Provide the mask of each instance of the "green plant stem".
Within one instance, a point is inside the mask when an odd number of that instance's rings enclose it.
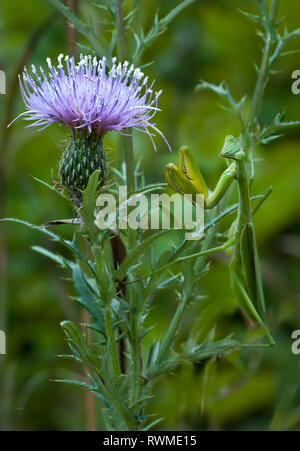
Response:
[[[121,373],[120,365],[118,355],[117,346],[115,338],[114,333],[112,322],[111,304],[112,296],[109,292],[105,296],[107,299],[106,303],[102,302],[102,306],[104,313],[105,328],[110,349],[112,364],[113,369],[115,377],[118,377]],[[100,251],[98,244],[92,244],[92,251],[95,259],[96,267],[96,275],[99,286],[100,293],[102,288],[101,286],[103,278],[107,275],[103,271],[103,257]]]
[[[113,393],[115,391],[110,387],[112,386],[108,386],[104,385],[102,381],[100,382],[102,390],[105,394],[105,395],[112,403],[113,404],[123,420],[127,428],[127,430],[136,430],[137,426],[134,421],[130,416],[127,411],[122,404],[117,396]],[[101,390],[99,393],[102,394]]]
[[[184,313],[188,302],[188,297],[185,295],[180,301],[177,308],[172,320],[169,328],[160,348],[156,363],[159,366],[167,355],[174,341],[179,327]]]
[[[251,106],[247,122],[248,128],[250,130],[252,126],[263,94],[266,83],[265,82],[268,76],[269,66],[269,59],[272,46],[273,34],[273,25],[277,15],[279,3],[279,0],[271,0],[270,5],[269,13],[270,27],[266,32],[266,41],[262,57],[262,59],[258,76],[257,81],[252,99]]]
[[[270,5],[270,17],[273,23],[275,22],[277,17],[279,5],[279,0],[271,0]]]
[[[117,397],[110,398],[114,404],[116,408],[120,414],[128,430],[131,431],[137,430],[137,426],[131,419],[128,415],[125,410],[121,405],[117,398]]]
[[[139,325],[136,308],[135,306],[131,314],[130,321],[131,336],[130,339],[132,358],[132,378],[131,401],[131,405],[135,404],[138,400],[140,395],[140,382],[141,360],[141,351],[139,337]],[[133,288],[131,286],[130,290]]]
[[[128,192],[135,192],[135,173],[134,154],[133,150],[132,129],[127,129],[128,136],[123,135],[121,138],[124,154],[124,158],[126,170],[126,179]],[[117,36],[117,50],[119,58],[124,61],[127,57],[127,53],[125,35],[122,4],[121,0],[114,0],[116,18]],[[136,244],[136,235],[134,230],[128,229],[128,239],[129,249],[133,249]]]
[[[121,375],[121,371],[118,354],[117,346],[113,328],[112,321],[111,306],[111,302],[109,302],[105,307],[104,316],[105,322],[105,326],[110,349],[111,357],[112,364],[115,377],[117,377]]]
[[[132,308],[129,321],[130,327],[130,339],[132,359],[132,387],[131,400],[133,405],[139,398],[140,390],[140,375],[142,358],[139,337],[139,322],[137,316],[136,309],[137,305],[136,300],[136,296],[132,286],[127,288],[127,299]],[[128,192],[132,192],[135,191],[135,171],[134,156],[132,134],[132,129],[127,129],[128,136],[122,136],[122,141],[124,153],[124,157],[126,172],[126,180]],[[121,0],[114,0],[116,18],[117,34],[117,49],[119,58],[124,61],[127,56],[127,53],[125,35],[122,4]],[[135,248],[136,244],[136,235],[135,231],[129,228],[128,231],[128,247],[129,251]]]
[[[132,284],[152,276],[172,267],[174,265],[188,261],[198,259],[196,258],[202,257],[223,251],[230,247],[234,245],[236,241],[237,240],[233,237],[222,245],[214,248],[206,249],[197,253],[191,254],[186,256],[180,257],[159,268],[151,273],[139,278],[129,282],[128,284]]]
[[[122,4],[120,0],[114,0],[115,10],[116,21],[117,35],[117,50],[119,59],[124,60],[125,60],[126,56],[126,51],[125,34],[123,18],[123,13]]]
[[[268,31],[267,37],[266,46],[265,44],[261,65],[261,69],[260,69],[257,81],[252,99],[251,106],[248,119],[248,124],[249,130],[253,124],[261,98],[262,97],[265,85],[265,80],[267,75],[272,38],[271,34]]]
[[[124,152],[124,156],[126,171],[126,179],[128,192],[135,192],[135,166],[134,161],[133,142],[131,134],[133,129],[127,129],[127,131],[131,136],[123,136],[121,137],[123,145]],[[129,249],[134,249],[136,246],[136,234],[134,230],[128,228],[127,232],[128,234],[128,245]]]
[[[130,316],[130,339],[132,358],[132,402],[133,404],[138,400],[140,391],[140,385],[141,355],[141,351],[139,339],[139,322],[137,316],[137,311],[136,294],[131,286],[127,288],[127,299],[132,308]],[[135,189],[134,182],[134,160],[133,153],[132,138],[123,136],[123,140],[125,153],[126,174],[128,190],[130,191]],[[128,229],[128,245],[129,251],[136,246],[136,238],[135,231],[131,229]]]

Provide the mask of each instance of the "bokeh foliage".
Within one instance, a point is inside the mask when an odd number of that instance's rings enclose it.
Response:
[[[300,162],[299,129],[295,129],[284,138],[257,150],[258,162],[254,191],[259,192],[272,183],[276,189],[255,217],[271,328],[277,344],[273,350],[237,352],[220,361],[216,359],[180,368],[176,376],[165,376],[156,386],[156,394],[151,407],[168,420],[160,424],[160,429],[287,429],[300,429],[299,358],[291,353],[291,332],[300,328],[299,260],[300,256],[299,220],[300,206],[299,176]],[[83,393],[79,389],[50,382],[49,379],[68,378],[81,369],[55,356],[66,352],[66,345],[58,323],[65,318],[80,321],[80,312],[68,297],[71,286],[54,264],[29,249],[28,245],[45,245],[55,251],[55,243],[49,243],[37,232],[10,223],[1,225],[1,291],[0,326],[7,334],[7,357],[0,356],[0,427],[30,429],[85,429]],[[236,133],[239,124],[218,106],[219,99],[205,91],[195,94],[194,87],[200,78],[216,83],[226,80],[237,98],[253,88],[255,77],[254,63],[259,61],[259,37],[255,38],[253,24],[238,12],[238,8],[251,9],[248,0],[199,0],[179,15],[164,34],[144,54],[142,63],[153,62],[146,70],[164,92],[160,99],[161,112],[156,118],[174,150],[186,143],[194,152],[204,175],[212,188],[224,167],[224,162],[218,156],[226,135]],[[0,66],[7,74],[7,94],[1,97],[1,194],[0,216],[14,216],[39,224],[55,219],[71,217],[72,213],[68,205],[34,180],[32,176],[51,182],[51,170],[56,176],[59,159],[66,137],[63,129],[54,125],[41,134],[18,121],[7,132],[8,112],[12,120],[23,108],[18,90],[12,95],[17,69],[26,51],[29,57],[27,63],[41,65],[46,57],[68,52],[65,23],[61,16],[53,14],[53,9],[46,0],[1,2],[1,35]],[[242,335],[245,326],[239,315],[235,313],[235,302],[230,291],[228,270],[221,256],[213,259],[213,270],[202,280],[201,293],[204,298],[191,308],[184,323],[182,339],[191,326],[192,319],[197,317],[196,326],[205,334],[217,323],[216,336],[222,338],[233,330]],[[289,119],[300,119],[299,98],[291,93],[291,73],[299,67],[299,54],[292,54],[279,60],[275,67],[279,72],[272,78],[261,113],[263,121],[267,121],[283,107],[287,107]],[[156,155],[145,135],[134,133],[136,158],[142,157],[147,182],[162,181],[165,163],[176,160],[176,153],[170,155],[161,140]],[[167,296],[156,295],[151,316],[155,323],[155,333],[165,330],[175,306],[172,285]],[[134,19],[150,27],[155,9],[159,8],[162,15],[177,3],[173,0],[142,0],[134,2],[140,7]],[[300,9],[298,0],[285,0],[280,6],[288,29],[297,28]],[[95,17],[92,2],[81,0],[80,13],[86,21],[93,20],[98,33],[102,33],[101,12]],[[118,166],[118,137],[109,134],[105,142],[112,162]],[[69,226],[61,226],[67,237],[70,232]],[[293,42],[293,47],[300,47],[300,37]],[[99,428],[103,426],[99,412]],[[31,38],[39,26],[38,35]]]

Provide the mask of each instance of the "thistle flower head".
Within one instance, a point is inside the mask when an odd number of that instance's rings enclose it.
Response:
[[[128,127],[140,130],[148,134],[155,148],[151,132],[156,132],[162,136],[170,148],[164,136],[151,121],[158,110],[157,103],[161,91],[153,93],[153,83],[148,87],[148,78],[138,69],[126,61],[122,64],[116,62],[116,58],[112,58],[112,68],[108,70],[105,56],[99,60],[95,57],[81,55],[78,64],[73,57],[65,56],[61,54],[58,58],[58,65],[52,65],[50,58],[47,58],[48,69],[46,73],[41,66],[39,72],[32,65],[32,76],[25,67],[23,74],[19,77],[21,93],[27,110],[20,115],[26,120],[34,122],[28,126],[38,126],[43,129],[55,122],[66,125],[72,132],[78,129],[84,129],[89,133],[95,131],[101,135],[110,130],[121,132]]]

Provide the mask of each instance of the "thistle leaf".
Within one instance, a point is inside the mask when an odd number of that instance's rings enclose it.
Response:
[[[54,261],[58,264],[63,268],[66,268],[71,269],[74,263],[73,262],[58,254],[54,253],[43,247],[39,246],[32,246],[31,249],[38,253],[39,253],[45,256]]]
[[[164,418],[159,418],[155,420],[148,425],[142,430],[144,431],[148,431],[155,426],[164,420]]]
[[[75,298],[75,300],[81,304],[91,315],[95,323],[91,326],[105,337],[106,337],[105,330],[105,324],[102,310],[100,306],[99,300],[94,296],[89,287],[87,283],[84,275],[78,262],[73,266],[73,272],[72,270],[74,284],[80,298]]]
[[[166,31],[167,27],[174,18],[185,8],[197,0],[183,0],[165,16],[162,18],[160,20],[158,14],[155,14],[152,26],[146,35],[143,29],[141,29],[139,34],[135,33],[134,35],[136,42],[136,49],[133,57],[133,61],[138,60],[142,55],[146,48],[150,45],[165,31]]]
[[[83,382],[74,380],[62,379],[55,379],[51,381],[53,382],[64,383],[77,386],[86,389],[91,390],[92,388],[91,386]]]
[[[72,241],[68,240],[65,240],[62,236],[58,235],[44,227],[35,225],[26,221],[15,218],[2,218],[4,219],[0,219],[0,222],[11,222],[18,223],[30,228],[30,229],[37,230],[44,234],[54,241],[60,243],[78,257],[81,261],[86,261],[85,257],[82,255],[77,246],[76,243],[75,234]]]
[[[63,329],[67,338],[69,346],[75,354],[75,356],[80,358],[83,364],[93,371],[100,368],[101,362],[100,358],[94,353],[90,347],[87,342],[87,338],[86,334],[82,334],[76,324],[71,321],[62,321],[61,326]]]
[[[207,89],[215,93],[227,101],[231,108],[231,109],[225,107],[221,105],[221,108],[233,114],[239,118],[242,123],[244,123],[244,119],[242,109],[246,100],[246,96],[244,96],[237,102],[233,97],[227,84],[223,81],[218,85],[214,84],[201,80],[199,84],[195,88],[196,91]]]
[[[34,180],[45,186],[52,191],[56,193],[63,198],[69,202],[71,200],[66,196],[64,195],[62,191],[59,191],[59,190],[54,187],[56,186],[51,185],[44,181],[36,177],[33,177]]]
[[[147,247],[151,245],[152,242],[172,231],[172,229],[165,229],[155,233],[138,245],[134,250],[127,254],[127,255],[121,264],[118,270],[115,271],[115,280],[123,280],[125,277],[130,267],[131,267],[135,264],[137,260],[142,254]]]
[[[85,230],[91,231],[95,229],[95,223],[94,225],[95,217],[95,211],[99,178],[100,170],[95,170],[89,178],[87,187],[82,194],[83,205],[81,210],[81,214],[84,220]]]

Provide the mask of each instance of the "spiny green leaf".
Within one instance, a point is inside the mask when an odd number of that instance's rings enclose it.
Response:
[[[238,117],[243,124],[244,122],[244,118],[242,110],[246,100],[246,96],[244,96],[238,101],[234,99],[229,88],[227,84],[223,81],[218,85],[214,84],[201,80],[199,84],[195,86],[196,91],[207,89],[215,93],[227,101],[231,108],[227,108],[221,104],[220,107],[230,113],[232,113]]]
[[[172,20],[184,9],[191,4],[195,2],[195,0],[185,0],[180,3],[167,14],[164,18],[160,19],[160,25],[161,27],[165,27],[169,25]]]
[[[156,366],[156,362],[159,354],[160,348],[160,340],[156,341],[158,342],[153,341],[150,347],[147,362],[147,367],[149,372],[152,372],[153,370]]]
[[[175,280],[179,278],[180,276],[180,274],[175,274],[177,275],[174,275],[166,279],[158,285],[157,285],[156,289],[160,289],[164,288]]]
[[[280,138],[284,135],[282,134],[279,134],[275,135],[271,135],[266,138],[262,139],[261,142],[263,144],[267,144]]]
[[[101,363],[100,356],[96,355],[90,347],[87,342],[87,335],[82,333],[76,325],[76,324],[71,321],[62,321],[61,325],[67,337],[69,346],[76,356],[79,356],[83,364],[86,366],[94,373],[100,368]]]
[[[163,418],[159,418],[155,420],[148,425],[144,428],[143,427],[143,431],[148,431],[159,423],[163,421],[165,419]]]
[[[160,20],[158,14],[155,14],[152,26],[146,35],[142,29],[139,34],[135,33],[134,35],[136,42],[136,48],[133,60],[134,61],[138,60],[142,55],[146,48],[165,31],[172,20],[185,8],[191,4],[195,2],[195,0],[183,0],[165,16],[162,18]]]
[[[221,355],[227,352],[237,349],[241,347],[242,343],[235,340],[229,339],[225,339],[218,341],[214,342],[206,341],[198,345],[192,349],[190,351],[186,356],[183,354],[178,357],[181,358],[187,358],[193,361],[200,361],[204,359],[210,358],[214,356]]]
[[[32,246],[31,249],[49,258],[59,264],[62,268],[66,268],[71,269],[73,264],[73,262],[58,254],[52,252],[47,249],[40,246]]]
[[[238,10],[238,11],[250,20],[256,23],[261,23],[261,19],[259,15],[252,14],[246,11],[239,9]]]
[[[166,229],[155,233],[146,239],[133,250],[129,253],[127,255],[121,264],[119,268],[115,273],[115,280],[123,280],[125,277],[130,267],[131,267],[135,264],[137,260],[142,254],[147,247],[154,241],[172,231],[171,229]]]
[[[267,143],[276,139],[282,136],[282,134],[277,134],[278,131],[300,126],[300,121],[283,121],[285,113],[284,111],[276,114],[271,122],[263,127],[258,137],[258,141],[262,143]]]
[[[159,366],[154,366],[146,373],[149,378],[157,377],[160,374],[174,371],[179,365],[188,362],[198,362],[217,356],[221,356],[227,353],[243,348],[245,345],[239,341],[233,340],[230,336],[226,338],[215,342],[207,339],[200,344],[196,345],[191,341],[186,343],[182,352],[176,355],[176,358],[163,361]]]
[[[83,382],[74,380],[62,379],[55,379],[51,381],[53,382],[64,383],[77,386],[83,388],[90,390],[91,390],[92,387],[89,385]]]
[[[72,241],[68,240],[65,240],[62,236],[58,235],[51,231],[47,228],[43,226],[38,226],[33,224],[26,221],[15,218],[2,218],[4,219],[0,219],[0,222],[12,222],[21,224],[34,230],[37,230],[41,232],[47,236],[54,241],[59,243],[66,247],[68,249],[77,256],[80,260],[85,261],[86,261],[85,257],[82,255],[78,248],[76,244],[76,241],[75,234]]]
[[[105,336],[105,326],[103,314],[102,310],[100,306],[99,301],[92,293],[87,283],[84,275],[82,271],[79,263],[73,265],[73,278],[75,287],[79,295],[79,298],[75,298],[91,315],[95,323],[91,326]]]
[[[51,185],[44,181],[35,177],[33,177],[34,180],[45,186],[49,189],[57,194],[66,200],[70,201],[70,199],[66,196],[62,192],[55,188],[55,186]]]
[[[90,175],[86,189],[82,192],[83,205],[81,210],[81,214],[84,220],[86,230],[91,231],[96,227],[94,223],[95,219],[95,211],[99,178],[100,171],[96,170]]]

